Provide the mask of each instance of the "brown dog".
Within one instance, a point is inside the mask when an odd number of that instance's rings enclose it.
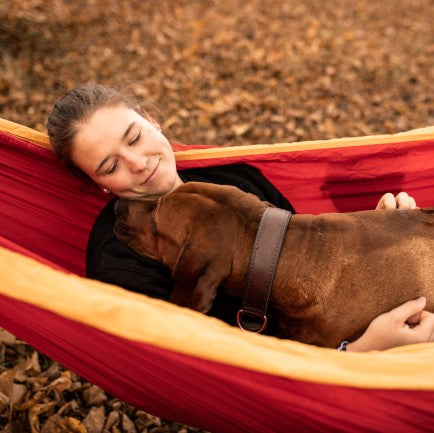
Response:
[[[406,301],[423,295],[427,297],[427,310],[434,310],[434,208],[430,209],[366,211],[342,214],[334,213],[318,215],[294,215],[287,230],[278,263],[269,303],[269,312],[280,337],[328,347],[336,347],[343,339],[354,339],[361,335],[372,319]],[[117,212],[117,220],[114,231],[116,236],[140,254],[160,260],[171,268],[175,284],[171,301],[203,312],[209,311],[219,286],[231,296],[241,299],[243,285],[260,219],[269,204],[234,187],[192,182],[178,187],[175,191],[153,202],[120,200]]]

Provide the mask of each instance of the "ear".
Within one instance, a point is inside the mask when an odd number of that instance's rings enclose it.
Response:
[[[201,312],[206,313],[210,310],[218,288],[225,279],[229,276],[230,270],[230,263],[226,263],[216,257],[210,258],[205,257],[188,245],[184,245],[182,249],[180,255],[173,271],[173,276],[175,284],[170,301],[178,305],[185,306]]]
[[[97,184],[97,185],[101,190],[103,192],[106,194],[109,194],[111,191],[106,187],[105,187],[102,185],[98,183]]]

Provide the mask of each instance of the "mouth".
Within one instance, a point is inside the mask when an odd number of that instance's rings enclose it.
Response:
[[[155,166],[149,176],[140,184],[141,186],[147,183],[152,181],[156,176],[156,174],[158,170],[160,163],[161,159],[158,159],[158,160]]]

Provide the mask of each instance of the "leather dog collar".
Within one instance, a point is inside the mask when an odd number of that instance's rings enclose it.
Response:
[[[268,207],[263,213],[255,240],[244,289],[242,304],[241,308],[237,314],[237,323],[240,328],[247,331],[257,332],[261,332],[265,329],[267,322],[267,312],[268,302],[274,278],[275,271],[285,235],[292,213],[283,209],[272,207]]]

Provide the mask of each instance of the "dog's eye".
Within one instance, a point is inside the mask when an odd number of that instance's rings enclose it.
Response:
[[[127,225],[121,222],[117,222],[115,226],[115,233],[120,236],[126,238],[132,237],[134,235],[133,234],[130,227]]]

